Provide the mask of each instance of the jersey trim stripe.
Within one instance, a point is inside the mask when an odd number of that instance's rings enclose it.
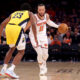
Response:
[[[20,40],[22,32],[24,32],[23,27],[20,32],[19,36],[17,40],[16,45],[17,46]]]
[[[26,22],[27,22],[31,19],[29,18],[26,19],[20,23],[19,22],[19,26],[20,26]]]

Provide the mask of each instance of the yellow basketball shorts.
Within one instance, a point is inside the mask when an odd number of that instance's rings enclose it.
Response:
[[[11,48],[15,46],[16,46],[18,50],[26,49],[25,48],[25,43],[26,45],[25,41],[26,43],[24,33],[21,27],[22,26],[14,25],[7,24],[5,31],[6,35],[6,39],[7,43]]]

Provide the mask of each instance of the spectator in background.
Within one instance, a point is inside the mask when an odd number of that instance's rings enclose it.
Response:
[[[72,37],[72,44],[80,44],[80,34],[78,29],[76,28],[75,27],[74,33]]]
[[[76,22],[77,14],[75,7],[74,9],[73,7],[71,16],[74,20],[74,22]]]
[[[68,32],[64,35],[63,40],[63,44],[66,44],[71,45],[72,41],[71,34],[72,33]]]
[[[61,42],[58,38],[56,34],[54,37],[54,39],[51,44],[51,47],[53,45],[57,45],[61,46]]]
[[[56,14],[52,7],[50,5],[50,7],[47,11],[47,12],[50,16],[50,18],[53,22],[54,20],[55,14]]]
[[[57,17],[55,23],[56,21],[56,24],[60,25],[58,24],[62,24],[60,23],[58,18]]]
[[[73,32],[69,24],[69,21],[68,23],[68,27],[69,25],[68,33],[69,31],[72,36],[73,34]]]
[[[50,28],[50,33],[53,38],[55,34],[55,29],[54,28]]]
[[[48,40],[48,45],[50,45],[52,43],[53,39],[53,38],[50,33],[50,31],[47,32]]]
[[[62,43],[63,39],[63,34],[61,34],[57,31],[56,35],[59,41]]]

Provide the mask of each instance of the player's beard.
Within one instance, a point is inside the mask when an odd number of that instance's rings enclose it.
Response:
[[[38,13],[39,15],[39,16],[43,17],[45,13],[43,14]]]

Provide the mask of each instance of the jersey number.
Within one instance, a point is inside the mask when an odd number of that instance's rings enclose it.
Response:
[[[24,13],[17,13],[12,17],[15,18],[21,18],[23,14]]]
[[[40,30],[38,31],[43,31],[43,26],[40,26]]]

